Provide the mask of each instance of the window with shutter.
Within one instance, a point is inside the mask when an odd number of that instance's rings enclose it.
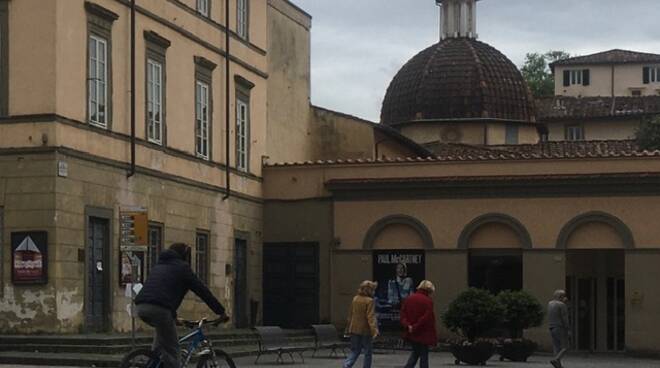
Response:
[[[643,83],[645,84],[649,84],[650,82],[650,67],[644,67],[643,70]]]
[[[563,84],[565,87],[570,86],[570,71],[568,70],[564,70],[563,75]]]

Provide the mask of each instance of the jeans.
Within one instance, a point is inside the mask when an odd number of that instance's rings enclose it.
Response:
[[[559,327],[553,327],[549,329],[552,339],[553,345],[553,349],[555,356],[553,360],[561,362],[562,358],[567,351],[568,345],[568,332],[565,328]]]
[[[349,368],[353,367],[359,356],[362,351],[364,353],[364,357],[363,368],[371,368],[372,362],[372,337],[363,335],[351,335],[350,344],[351,342],[351,351],[346,359],[343,364],[343,368]]]
[[[408,360],[404,368],[414,368],[419,359],[419,363],[420,368],[428,368],[429,366],[428,359],[429,347],[423,344],[420,344],[415,342],[411,342],[412,347],[412,351]]]
[[[139,304],[137,307],[137,313],[141,320],[155,328],[154,340],[152,350],[156,351],[161,354],[161,359],[164,368],[180,368],[180,348],[177,335],[175,320],[170,311],[163,307],[151,304]]]

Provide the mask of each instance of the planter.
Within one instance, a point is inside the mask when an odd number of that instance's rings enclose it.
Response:
[[[530,340],[523,339],[521,340],[506,340],[502,343],[498,349],[498,353],[500,354],[500,361],[507,360],[517,362],[526,362],[529,357],[537,350],[538,346],[536,343]]]
[[[478,341],[474,343],[463,342],[463,343],[450,345],[450,350],[456,359],[455,364],[465,363],[471,365],[486,365],[486,363],[493,355],[495,351],[494,345],[490,342],[486,341]]]

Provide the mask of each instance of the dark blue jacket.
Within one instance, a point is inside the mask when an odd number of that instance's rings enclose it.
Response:
[[[165,250],[160,255],[157,265],[152,268],[146,281],[142,289],[137,296],[135,300],[135,304],[154,304],[169,309],[175,317],[176,312],[187,292],[191,290],[205,302],[213,312],[219,315],[225,314],[225,309],[204,284],[193,272],[188,263],[176,252],[172,250]]]

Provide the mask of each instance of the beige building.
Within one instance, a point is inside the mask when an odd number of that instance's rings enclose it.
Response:
[[[261,301],[262,158],[266,153],[268,52],[267,1],[229,0],[228,23],[223,1],[199,0],[136,1],[135,54],[131,57],[131,9],[128,2],[113,0],[1,0],[0,5],[0,107],[0,232],[1,252],[0,331],[30,333],[40,332],[125,331],[130,328],[124,284],[131,276],[120,248],[120,211],[139,206],[147,209],[149,251],[141,255],[141,276],[145,276],[162,248],[175,241],[193,245],[192,266],[234,316],[237,325],[243,326],[259,314],[253,302]],[[36,271],[20,261],[20,242],[28,234],[45,231],[47,236],[35,244],[42,255]],[[181,313],[193,317],[210,313],[192,297]],[[131,122],[133,97],[135,104],[134,137]],[[135,66],[135,90],[131,85],[131,65]]]
[[[541,130],[543,139],[554,141],[606,140],[611,139],[632,139],[642,120],[660,114],[660,55],[615,49],[608,51],[556,61],[550,65],[555,77],[555,97],[540,98],[537,102],[539,122],[544,126]]]
[[[305,133],[314,137],[313,129],[331,122],[333,139],[325,138],[323,159],[313,147],[306,152],[308,158],[282,162],[270,160],[264,171],[264,323],[301,326],[320,321],[344,326],[347,308],[359,282],[367,278],[380,280],[377,303],[383,326],[396,328],[396,303],[410,291],[411,279],[427,278],[436,282],[436,314],[441,314],[456,295],[470,286],[496,291],[525,288],[545,304],[556,289],[567,288],[571,299],[572,346],[579,351],[658,352],[660,337],[652,326],[660,323],[655,313],[660,307],[657,264],[660,260],[659,235],[647,219],[653,218],[658,195],[655,189],[660,163],[657,152],[643,152],[616,128],[604,129],[613,111],[637,120],[644,114],[628,113],[620,100],[603,108],[602,141],[538,142],[544,126],[535,119],[543,114],[579,118],[582,111],[558,97],[537,110],[516,67],[494,48],[476,40],[476,13],[455,8],[475,9],[476,1],[438,1],[452,22],[443,25],[443,40],[415,56],[397,73],[385,94],[380,121],[433,153],[430,157],[381,157],[369,154],[373,142],[370,135],[358,137],[355,121],[338,113],[315,108],[312,119],[298,122],[310,126]],[[547,325],[526,332],[526,336],[551,349]],[[441,327],[442,339],[452,335]]]

